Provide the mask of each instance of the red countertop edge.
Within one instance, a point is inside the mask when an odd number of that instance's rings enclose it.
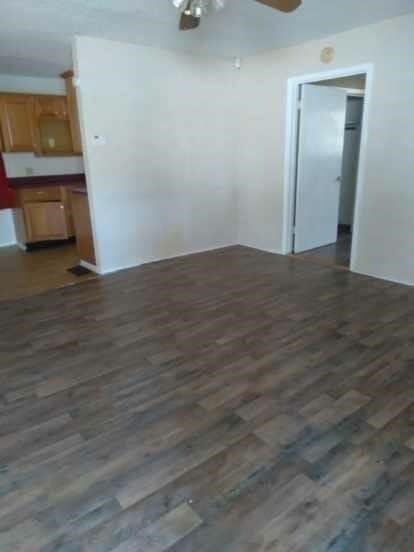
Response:
[[[22,177],[8,178],[8,186],[13,189],[42,186],[54,186],[59,185],[82,184],[86,185],[85,175],[82,173],[77,174],[70,174],[56,175],[38,176]]]

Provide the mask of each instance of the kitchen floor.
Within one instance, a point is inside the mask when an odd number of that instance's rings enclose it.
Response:
[[[233,247],[150,264],[25,299],[4,303],[0,309],[1,403],[0,552],[136,552],[230,552],[413,551],[414,493],[414,289],[289,257],[270,254],[244,247]]]
[[[6,247],[0,248],[0,301],[20,298],[38,294],[53,289],[75,284],[85,280],[97,277],[92,274],[79,277],[68,272],[67,269],[78,264],[79,258],[75,243],[71,242],[32,251],[23,251],[17,246]]]

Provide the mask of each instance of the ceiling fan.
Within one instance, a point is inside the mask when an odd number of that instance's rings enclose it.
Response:
[[[171,0],[174,6],[181,11],[181,15],[179,25],[180,30],[186,31],[194,29],[198,27],[202,16],[206,14],[210,6],[218,10],[222,9],[228,0]],[[302,1],[300,0],[254,0],[267,6],[286,13],[294,11],[301,5]]]

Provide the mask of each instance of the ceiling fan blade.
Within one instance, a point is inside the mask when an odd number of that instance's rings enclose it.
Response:
[[[193,15],[185,13],[189,9],[191,4],[191,0],[189,0],[186,8],[182,13],[180,18],[179,27],[182,31],[190,30],[194,29],[198,27],[200,23],[200,18],[194,17]]]
[[[286,13],[291,12],[297,9],[301,5],[302,1],[300,0],[255,0],[267,6],[278,10]]]

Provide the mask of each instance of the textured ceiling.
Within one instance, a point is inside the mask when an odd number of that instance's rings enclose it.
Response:
[[[284,14],[268,8],[252,0],[229,0],[226,9],[219,13],[213,12],[204,18],[198,30],[184,33],[177,30],[177,13],[170,0],[0,0],[0,73],[45,76],[54,76],[71,65],[70,40],[75,34],[92,36],[154,46],[227,57],[243,57],[263,50],[283,47],[318,38],[414,11],[414,0],[303,0],[303,5],[294,14]]]

